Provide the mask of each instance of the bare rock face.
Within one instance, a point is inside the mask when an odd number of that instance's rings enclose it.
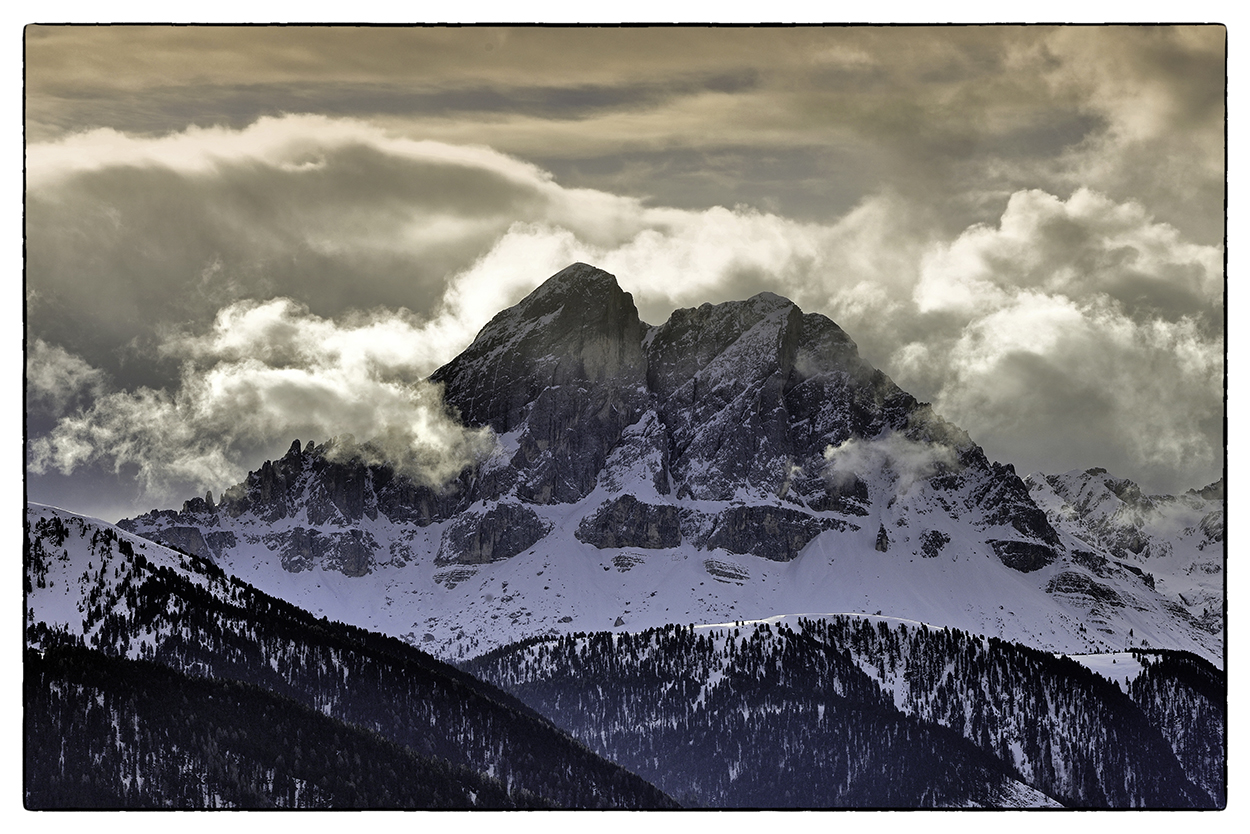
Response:
[[[1036,549],[1030,557],[1010,557],[1003,562],[1012,568],[1021,563],[1033,565],[1025,570],[1035,569],[1053,560],[1053,547],[1058,544],[1058,537],[1043,511],[1032,501],[1026,485],[1016,475],[1014,468],[1009,464],[989,463],[978,447],[973,454],[979,464],[988,470],[989,477],[982,478],[973,488],[973,499],[988,523],[1009,525],[1023,535],[1039,541],[1051,550],[1048,557]],[[1024,552],[1017,548],[1006,548],[1015,552]]]
[[[1055,559],[1053,548],[1033,542],[1014,540],[988,540],[991,546],[1001,562],[1008,567],[1023,572],[1029,572],[1045,566]]]
[[[242,482],[227,490],[215,507],[202,499],[194,499],[184,505],[183,515],[213,518],[235,518],[246,515],[269,522],[306,512],[309,524],[345,526],[367,519],[376,519],[380,512],[389,518],[425,525],[454,513],[465,505],[464,489],[459,482],[453,482],[440,490],[414,483],[385,466],[369,465],[354,457],[349,457],[331,441],[318,446],[311,442],[303,446],[297,439],[282,458],[266,462]]]
[[[865,497],[861,485],[838,486],[823,477],[826,449],[854,437],[872,437],[887,428],[905,428],[917,401],[860,359],[854,341],[825,316],[804,314],[792,302],[767,292],[747,300],[675,311],[668,321],[647,336],[648,383],[657,400],[671,440],[670,468],[679,496],[705,500],[729,500],[744,485],[758,494],[803,501],[813,508],[841,508]]]
[[[605,504],[593,515],[582,520],[575,535],[579,540],[603,549],[629,547],[654,549],[675,547],[681,544],[681,536],[678,507],[671,505],[653,505],[640,502],[633,496],[627,494]]]
[[[501,435],[517,431],[516,451],[507,467],[493,471],[477,488],[477,498],[496,497],[513,490],[526,502],[541,504],[577,501],[593,489],[603,465],[625,429],[637,420],[646,405],[646,360],[642,348],[643,329],[631,296],[619,288],[613,275],[579,262],[559,272],[515,306],[498,314],[463,353],[430,377],[444,386],[445,400],[469,426],[488,425]]]
[[[349,577],[364,576],[371,571],[375,563],[374,554],[380,552],[379,544],[367,531],[351,530],[340,532],[328,532],[297,527],[291,530],[264,535],[264,544],[279,556],[283,569],[294,574],[320,565],[323,569],[340,572]]]
[[[750,554],[773,561],[791,561],[816,536],[828,529],[846,529],[846,523],[838,519],[814,517],[799,511],[781,507],[765,506],[735,506],[719,514],[710,533],[703,542],[708,548],[722,548],[733,553]]]
[[[507,559],[529,548],[547,534],[549,528],[533,510],[516,503],[501,503],[482,513],[466,513],[453,522],[444,534],[436,560],[437,565],[462,564],[467,565],[480,564]]]

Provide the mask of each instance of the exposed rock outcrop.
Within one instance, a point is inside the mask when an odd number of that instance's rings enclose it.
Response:
[[[278,554],[283,568],[289,572],[296,573],[319,566],[326,570],[338,571],[348,576],[363,576],[371,571],[375,563],[375,555],[380,549],[375,539],[368,532],[357,530],[329,533],[302,527],[297,527],[287,531],[271,533],[264,536],[265,545]]]
[[[1039,569],[1053,561],[1055,554],[1053,548],[1033,542],[1014,540],[989,540],[988,542],[999,559],[1005,566],[1023,572],[1028,572]]]
[[[501,503],[486,511],[466,513],[452,523],[444,533],[436,561],[437,565],[458,564],[480,564],[509,558],[532,546],[549,531],[549,526],[542,521],[533,510],[516,503]]]
[[[768,506],[737,506],[726,510],[717,516],[713,529],[703,542],[709,548],[722,548],[732,553],[749,554],[774,561],[791,561],[818,535],[826,530],[846,530],[846,523],[837,519],[814,517],[803,512],[782,507]]]
[[[527,502],[542,504],[577,501],[593,489],[607,458],[626,428],[636,421],[646,406],[646,359],[642,349],[643,327],[630,294],[621,290],[612,275],[579,262],[559,272],[515,306],[496,315],[465,351],[430,377],[443,385],[446,402],[471,426],[488,425],[500,435],[516,432],[515,451],[505,467],[493,469],[477,487],[477,497],[497,497],[511,491]]]
[[[653,549],[677,547],[681,542],[681,536],[678,507],[671,505],[656,505],[646,504],[627,494],[605,504],[593,515],[582,520],[575,535],[579,540],[603,549],[609,548],[632,547]]]

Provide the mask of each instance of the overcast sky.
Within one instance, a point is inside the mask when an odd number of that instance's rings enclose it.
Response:
[[[432,481],[480,448],[482,438],[449,422],[425,377],[467,345],[486,320],[576,259],[613,271],[649,323],[661,323],[673,309],[774,291],[841,324],[871,362],[1021,473],[1101,466],[1158,493],[1200,487],[1219,477],[1223,458],[1225,29],[1221,28],[1041,27],[698,29],[297,28],[30,28],[26,30],[27,459],[29,497],[111,520],[227,487],[296,440],[382,437]]]

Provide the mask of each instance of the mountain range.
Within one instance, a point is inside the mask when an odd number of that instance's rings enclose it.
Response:
[[[511,696],[400,641],[323,619],[259,592],[202,558],[156,545],[101,522],[32,503],[26,511],[26,751],[27,807],[220,807],[665,808],[676,803],[636,776],[600,758]]]
[[[664,325],[646,326],[613,275],[575,263],[491,321],[464,352],[433,374],[452,413],[468,425],[493,431],[495,451],[448,485],[423,485],[337,441],[299,443],[222,494],[122,521],[120,527],[205,557],[266,592],[318,613],[407,640],[447,659],[462,659],[531,635],[711,622],[809,612],[885,613],[1069,653],[1155,646],[1183,649],[1222,664],[1223,482],[1179,498],[1145,498],[1132,483],[1076,473],[1020,479],[1010,465],[991,462],[972,440],[860,358],[854,343],[835,323],[775,295],[675,311]]]
[[[1100,469],[1021,477],[867,363],[837,324],[775,295],[675,311],[663,325],[648,325],[610,273],[575,263],[489,322],[465,351],[433,374],[450,416],[490,439],[490,449],[447,483],[433,483],[375,446],[346,437],[300,442],[223,491],[109,525],[36,504],[27,506],[27,770],[97,806],[157,805],[179,781],[176,769],[143,784],[135,764],[214,740],[213,753],[184,766],[204,789],[174,804],[363,807],[875,807],[1220,807],[1224,805],[1224,481],[1177,496],[1151,496]],[[311,740],[297,774],[277,741],[221,746],[210,703],[224,684],[253,716],[273,715],[279,697],[310,711],[293,724]],[[88,719],[104,729],[86,736],[74,762],[109,761],[90,794],[66,789],[78,772],[51,764],[33,747]],[[388,763],[390,776],[346,779],[335,749],[348,745]],[[177,720],[133,692],[135,680],[150,681],[191,711]],[[437,786],[437,801],[402,787],[404,768]],[[151,722],[165,741],[106,730]]]

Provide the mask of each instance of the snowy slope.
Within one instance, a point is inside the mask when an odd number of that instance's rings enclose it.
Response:
[[[1141,675],[1145,668],[1143,661],[1131,652],[1114,652],[1110,653],[1074,654],[1070,658],[1119,686],[1123,691],[1127,691],[1129,682]]]
[[[147,679],[144,698],[160,697],[162,681],[203,677],[242,683],[291,699],[325,716],[369,731],[436,763],[435,769],[464,766],[492,780],[518,804],[597,808],[673,807],[673,802],[642,780],[599,758],[499,690],[398,641],[324,620],[257,592],[206,560],[173,551],[96,520],[37,504],[27,506],[26,647],[47,652],[88,649],[108,660],[139,657],[180,674],[145,678],[141,669],[113,664],[136,685]],[[248,729],[229,714],[214,717],[212,731],[247,737]],[[176,750],[148,747],[165,764],[177,761]],[[53,700],[73,706],[74,690],[52,692]],[[297,725],[296,732],[313,733],[315,728]]]
[[[1206,629],[1219,635],[1223,630],[1225,548],[1224,541],[1225,511],[1223,481],[1177,496],[1143,494],[1134,482],[1114,477],[1100,468],[1054,475],[1032,474],[1025,481],[1033,498],[1059,533],[1071,541],[1070,550],[1089,549],[1106,556],[1112,563],[1150,578],[1154,588],[1169,602],[1180,607]]]
[[[88,641],[100,629],[105,612],[125,612],[124,588],[136,577],[134,560],[125,555],[124,550],[143,557],[155,568],[169,568],[198,587],[223,589],[227,583],[216,582],[201,570],[193,567],[188,557],[97,519],[81,516],[65,510],[31,502],[26,507],[28,546],[36,552],[30,562],[43,563],[44,569],[32,569],[28,561],[25,602],[27,625],[41,623]],[[128,656],[132,659],[140,656],[143,645],[153,646],[161,635],[150,634],[133,644]]]
[[[985,545],[983,532],[971,521],[941,520],[950,541],[936,558],[924,557],[918,533],[932,523],[934,498],[915,487],[880,519],[895,538],[887,552],[875,550],[877,525],[821,533],[791,562],[775,562],[719,549],[595,548],[574,537],[580,521],[602,502],[598,491],[577,504],[534,508],[552,529],[539,543],[508,559],[479,565],[435,564],[445,522],[417,528],[383,518],[359,520],[353,527],[369,534],[381,554],[404,552],[412,556],[379,562],[366,576],[350,577],[318,565],[296,573],[285,571],[264,540],[275,531],[301,526],[300,516],[269,524],[242,517],[229,527],[239,543],[218,556],[220,567],[262,590],[326,617],[397,636],[447,659],[462,659],[532,635],[760,618],[788,612],[817,611],[889,615],[986,634],[1056,652],[1089,653],[1145,645],[1189,650],[1222,665],[1221,638],[1179,619],[1141,577],[1125,569],[1097,573],[1068,555],[1027,574],[1003,566]],[[687,501],[685,506],[712,513],[720,503]],[[640,495],[647,485],[634,484]]]

